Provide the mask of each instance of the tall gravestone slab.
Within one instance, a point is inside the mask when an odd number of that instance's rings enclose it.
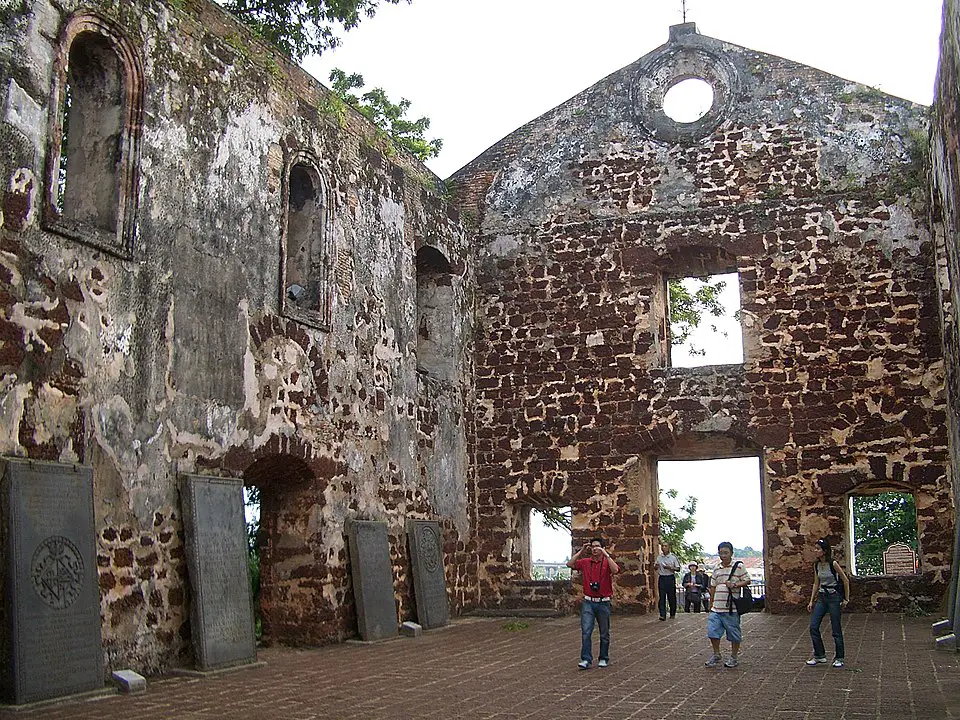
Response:
[[[449,620],[449,606],[444,574],[442,533],[438,521],[407,520],[406,528],[410,550],[414,589],[418,620],[420,625],[427,629],[439,627],[447,624]]]
[[[209,670],[256,662],[256,647],[252,593],[249,573],[247,538],[244,511],[242,480],[196,476],[183,476],[180,487],[191,594],[191,629],[196,663],[198,670]]]
[[[0,698],[7,704],[24,704],[104,688],[99,589],[96,559],[92,468],[15,460],[6,460],[0,484],[4,586]]]
[[[363,640],[381,640],[398,636],[396,603],[393,584],[393,575],[386,524],[382,522],[351,520],[346,523],[352,571],[352,585],[357,609],[359,634]]]

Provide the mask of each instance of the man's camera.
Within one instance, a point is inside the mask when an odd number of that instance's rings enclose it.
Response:
[[[599,592],[600,589],[600,585],[599,581],[593,581],[589,583],[589,586],[592,592]]]

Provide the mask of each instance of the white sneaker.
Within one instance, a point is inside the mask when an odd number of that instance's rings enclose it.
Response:
[[[825,657],[821,658],[814,657],[806,661],[806,665],[811,666],[811,667],[820,664],[826,664],[827,660]]]
[[[710,659],[703,664],[707,667],[717,667],[722,661],[722,656],[718,654],[715,654],[710,657]]]
[[[833,660],[832,667],[837,668],[843,668],[844,666],[844,660],[838,658],[838,659]]]
[[[586,670],[590,668],[590,662],[586,661],[580,661],[578,664],[579,669],[582,670]]]

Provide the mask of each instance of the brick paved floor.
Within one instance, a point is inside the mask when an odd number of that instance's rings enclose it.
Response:
[[[18,718],[150,720],[246,719],[303,720],[314,718],[354,718],[641,719],[680,718],[760,720],[931,720],[960,717],[960,655],[933,650],[929,618],[856,614],[844,617],[848,667],[842,670],[804,665],[811,652],[806,616],[749,615],[744,618],[744,648],[739,669],[706,669],[702,663],[709,655],[702,615],[682,615],[662,623],[654,616],[614,616],[611,667],[578,671],[579,633],[577,618],[526,619],[527,629],[506,631],[507,619],[467,618],[417,639],[405,638],[378,644],[349,643],[317,649],[266,648],[259,653],[266,666],[202,679],[175,677],[150,679],[146,695],[111,697],[4,715]],[[828,620],[824,625],[828,653],[832,648]]]

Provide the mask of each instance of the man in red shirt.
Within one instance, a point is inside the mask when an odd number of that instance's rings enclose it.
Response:
[[[581,627],[582,635],[581,658],[579,664],[581,670],[590,669],[592,662],[592,635],[595,623],[599,627],[600,641],[598,668],[606,668],[609,663],[611,601],[613,592],[612,585],[612,576],[620,571],[619,566],[604,549],[604,540],[595,538],[585,544],[567,563],[568,567],[578,571],[581,575],[584,596],[581,605]]]

